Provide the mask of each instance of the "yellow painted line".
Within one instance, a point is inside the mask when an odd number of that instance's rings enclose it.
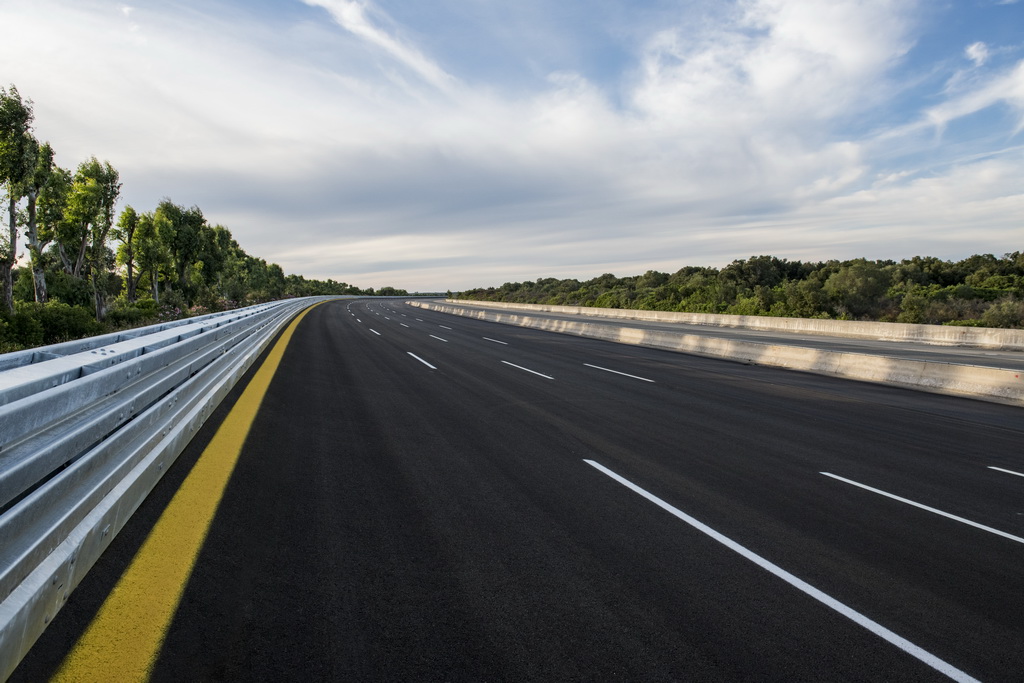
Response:
[[[143,681],[148,679],[196,561],[252,423],[294,331],[311,307],[302,312],[286,329],[236,403],[151,531],[145,542],[91,623],[62,664],[52,681]]]

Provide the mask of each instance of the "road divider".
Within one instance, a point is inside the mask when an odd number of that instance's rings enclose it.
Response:
[[[0,401],[0,680],[5,680],[106,548],[223,399],[276,336],[298,313],[327,297],[311,297],[255,306],[224,313],[194,318],[173,326],[157,326],[0,357]]]
[[[577,306],[563,306],[463,300],[449,300],[449,303],[470,307],[481,306],[493,309],[617,319],[627,319],[648,322],[662,322],[747,329],[788,333],[922,343],[1024,351],[1024,330],[958,326],[762,316],[692,313],[627,309],[617,309]]]
[[[252,424],[298,322],[312,309],[306,308],[293,319],[267,356],[162,514],[133,560],[85,632],[63,662],[53,681],[112,680],[147,680],[190,576]]]
[[[641,329],[608,321],[578,320],[559,320],[459,304],[418,301],[409,301],[411,305],[435,311],[483,320],[584,337],[768,366],[865,381],[1024,406],[1024,370],[998,368],[908,359],[882,355],[833,351],[823,349],[720,338],[666,330]]]

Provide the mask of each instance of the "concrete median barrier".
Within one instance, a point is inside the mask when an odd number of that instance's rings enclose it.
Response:
[[[650,330],[591,320],[557,320],[460,304],[411,301],[411,305],[454,315],[615,342],[663,349],[742,362],[886,384],[1024,406],[1024,370],[996,368],[897,358],[890,356],[832,351],[813,348],[727,339],[662,330]]]
[[[606,308],[449,300],[451,304],[467,307],[483,307],[502,310],[618,319],[724,327],[814,335],[869,339],[884,341],[905,341],[941,345],[1024,351],[1024,330],[959,326],[777,317],[694,313]]]

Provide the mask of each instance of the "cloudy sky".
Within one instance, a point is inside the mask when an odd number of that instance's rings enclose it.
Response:
[[[200,207],[210,222],[226,225],[247,252],[282,265],[286,272],[374,287],[389,285],[419,291],[454,290],[543,277],[622,276],[769,254],[791,259],[942,257],[1024,250],[1024,0],[206,0],[114,2],[103,0],[0,0],[0,81],[35,101],[36,136],[54,144],[60,164],[71,169],[91,154],[110,161],[122,174],[122,205],[151,211],[162,198]]]

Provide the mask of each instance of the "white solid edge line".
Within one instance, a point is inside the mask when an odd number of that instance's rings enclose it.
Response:
[[[548,379],[552,380],[555,378],[535,371],[503,360],[501,362],[507,365],[517,368]]]
[[[1024,538],[1019,537],[969,520],[916,502],[857,482],[843,477],[826,472],[819,472],[823,475],[887,497],[910,505],[918,508],[965,524],[1009,539],[1024,544]]]
[[[718,532],[598,463],[585,458],[585,462],[631,490],[652,502],[689,525],[717,541],[818,601],[892,644],[953,680],[964,682],[976,682],[974,678],[881,625],[835,599],[783,569]]]
[[[643,381],[647,382],[654,383],[654,380],[649,379],[633,375],[626,373],[613,370],[599,366],[594,365],[587,363],[585,363],[582,365],[592,368],[624,376]]]
[[[1024,477],[1024,473],[1017,472],[1010,470],[994,466],[988,466],[988,469],[996,470],[1002,472],[1022,477]]]
[[[441,341],[446,343],[449,341],[447,340],[442,338],[431,334],[432,335],[428,335],[433,338]]]
[[[482,337],[482,339],[495,343],[497,343],[503,345],[508,345],[508,343],[506,342],[501,341],[485,337]]]
[[[411,352],[406,352],[412,357],[428,367],[428,368],[436,370],[437,368],[428,362],[424,360],[415,354]]]
[[[370,331],[375,334],[379,336],[381,336],[381,333],[371,328],[370,327]]]

